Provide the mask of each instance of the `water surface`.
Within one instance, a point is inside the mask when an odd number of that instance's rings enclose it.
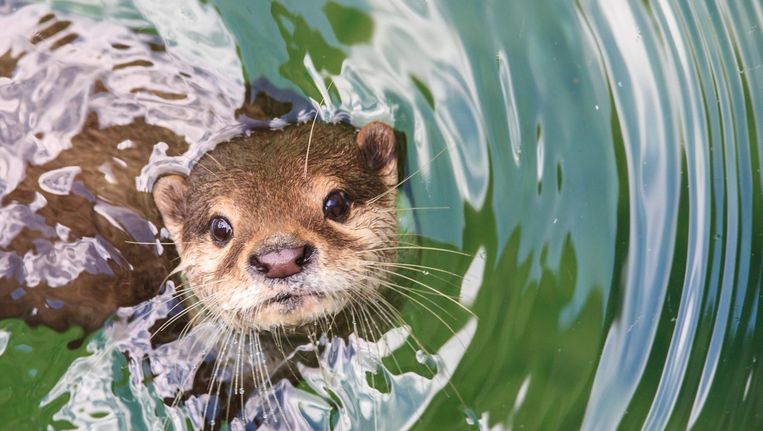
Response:
[[[413,300],[403,304],[402,313],[413,334],[433,356],[413,354],[405,344],[406,328],[391,331],[385,348],[398,346],[398,362],[363,360],[364,339],[331,342],[321,372],[305,367],[303,385],[279,387],[280,399],[300,425],[313,427],[455,429],[467,428],[592,429],[634,428],[759,429],[763,424],[763,383],[756,372],[763,344],[763,321],[759,315],[763,270],[763,141],[756,130],[763,121],[763,7],[754,2],[670,1],[640,2],[577,1],[494,2],[422,1],[379,1],[275,1],[248,5],[219,2],[161,6],[151,2],[52,2],[27,8],[6,4],[0,23],[11,34],[22,34],[50,10],[73,17],[80,43],[102,54],[85,58],[29,56],[20,65],[28,90],[13,92],[13,81],[0,78],[0,174],[3,193],[9,193],[24,178],[26,166],[44,163],[64,150],[89,111],[96,111],[105,124],[122,124],[139,115],[185,137],[192,149],[179,158],[166,158],[160,148],[134,184],[144,191],[163,170],[189,165],[211,142],[238,126],[235,111],[244,101],[246,83],[259,79],[307,98],[326,120],[346,115],[355,125],[381,119],[407,134],[407,172],[420,172],[407,182],[401,208],[437,207],[429,210],[401,211],[402,224],[427,244],[466,252],[467,256],[425,250],[414,257],[417,263],[465,275],[460,279],[419,272],[413,278],[457,298],[474,312],[475,318],[442,301],[453,315],[440,322]],[[61,429],[106,424],[148,429],[170,418],[177,428],[198,425],[192,402],[175,412],[161,404],[163,385],[118,350],[149,355],[154,363],[176,359],[172,346],[161,352],[146,346],[147,327],[162,311],[156,301],[133,321],[118,318],[77,347],[66,344],[81,336],[76,328],[60,333],[10,320],[0,322],[0,366],[11,371],[0,377],[0,421]],[[108,73],[108,86],[129,92],[137,80],[197,95],[189,100],[105,100],[80,91],[84,82],[111,70],[111,56],[154,57],[153,69]],[[116,54],[105,36],[134,41],[130,52]],[[2,37],[0,51],[21,49],[20,40]],[[156,37],[167,49],[156,55],[145,42]],[[31,275],[49,266],[31,254]],[[384,390],[366,380],[367,371],[388,383]],[[176,82],[166,77],[183,70],[190,79]],[[107,346],[118,347],[106,360],[96,354]],[[4,220],[27,220],[4,207]],[[62,73],[68,61],[77,65],[78,74]],[[432,364],[434,376],[419,364]]]

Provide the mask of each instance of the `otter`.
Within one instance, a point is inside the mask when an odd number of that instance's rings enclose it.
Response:
[[[342,124],[293,125],[278,131],[260,131],[218,145],[198,162],[187,178],[172,174],[159,179],[152,193],[161,217],[142,194],[129,188],[105,194],[102,183],[98,198],[89,193],[104,177],[91,162],[107,160],[116,149],[105,144],[129,134],[137,144],[154,141],[133,132],[154,133],[154,139],[163,138],[161,129],[138,123],[115,130],[99,131],[93,121],[76,139],[76,146],[50,164],[29,167],[25,180],[2,201],[6,211],[22,211],[42,199],[45,204],[27,218],[30,226],[20,226],[4,252],[12,266],[12,251],[45,246],[44,237],[34,237],[35,230],[55,234],[55,226],[66,226],[66,235],[95,239],[87,245],[107,251],[112,266],[87,272],[60,286],[24,285],[33,274],[22,274],[24,264],[19,257],[14,278],[0,278],[0,313],[5,317],[26,317],[32,322],[63,329],[74,323],[94,330],[120,306],[133,305],[154,295],[171,270],[172,251],[157,255],[156,244],[136,242],[129,233],[115,228],[109,223],[110,210],[129,205],[135,211],[120,210],[123,219],[134,222],[134,230],[144,229],[141,239],[150,233],[148,223],[139,219],[142,213],[158,227],[165,225],[180,257],[179,268],[194,295],[225,323],[235,328],[269,329],[279,325],[296,326],[339,311],[348,301],[363,298],[364,290],[379,287],[370,279],[385,279],[381,273],[369,278],[373,262],[393,261],[396,236],[395,194],[392,188],[397,180],[395,134],[389,126],[375,122],[364,126],[356,135],[354,127]],[[65,166],[74,166],[72,193],[62,195],[39,189],[40,178],[49,172],[65,172]],[[126,166],[115,172],[126,177],[137,170],[136,159],[120,155]],[[111,250],[109,245],[122,243],[120,250]],[[81,158],[76,152],[93,149]],[[46,230],[46,222],[56,223]]]
[[[265,398],[272,382],[284,378],[298,380],[285,357],[294,355],[283,348],[286,341],[291,347],[315,340],[317,330],[312,324],[322,322],[321,329],[331,334],[350,334],[350,322],[367,302],[379,300],[384,293],[389,265],[396,258],[397,218],[395,208],[398,173],[396,148],[399,142],[391,126],[374,121],[357,131],[349,125],[316,123],[287,126],[283,131],[260,131],[219,144],[199,160],[189,175],[165,175],[153,187],[153,197],[181,261],[176,270],[184,275],[179,295],[194,302],[153,327],[157,334],[175,321],[183,333],[190,327],[210,323],[213,331],[203,343],[205,351],[215,350],[214,364],[189,376],[193,381],[191,388],[167,403],[174,406],[180,396],[217,392],[217,399],[209,407],[208,422],[219,416],[229,420],[241,411],[238,404],[219,400],[256,389]],[[239,370],[236,344],[254,344],[252,355],[261,361],[262,370]],[[231,369],[234,376],[230,381],[220,381],[220,367]],[[301,363],[314,363],[314,356],[295,353]],[[221,405],[229,405],[223,416]]]
[[[79,325],[87,334],[98,329],[121,307],[135,306],[153,298],[171,279],[184,306],[154,328],[154,342],[162,342],[162,328],[178,322],[183,333],[190,327],[212,323],[219,331],[217,342],[257,333],[257,348],[264,356],[264,370],[257,371],[264,386],[277,376],[285,359],[277,334],[315,335],[310,325],[342,326],[342,320],[369,302],[378,301],[389,284],[389,264],[396,259],[397,224],[396,203],[401,137],[388,125],[374,121],[358,129],[349,124],[298,121],[278,129],[257,128],[218,143],[195,162],[189,172],[163,172],[149,193],[136,190],[135,182],[159,143],[166,145],[167,156],[179,156],[189,151],[187,138],[141,115],[119,124],[105,124],[86,101],[117,93],[105,79],[94,79],[77,107],[87,111],[83,122],[60,151],[48,157],[20,159],[24,164],[18,181],[0,177],[0,318],[22,318],[31,325],[41,324],[60,331]],[[16,81],[18,64],[38,51],[58,50],[86,39],[85,26],[47,14],[39,17],[38,28],[22,53],[9,50],[0,56],[0,96],[13,97],[31,88],[29,82]],[[253,98],[250,86],[235,115],[242,120],[280,118],[292,105],[259,93]],[[44,149],[57,135],[27,131],[0,114],[0,154],[21,144]],[[152,44],[150,60],[114,64],[113,73],[162,62],[162,45]],[[192,393],[207,393],[218,373],[209,367],[193,377]],[[187,96],[142,86],[130,89],[128,94],[144,94],[173,103]],[[114,43],[113,50],[129,50],[126,44]],[[224,345],[218,356],[227,361]]]
[[[356,133],[347,125],[307,124],[287,127],[282,131],[261,131],[219,145],[201,158],[188,177],[173,175],[161,177],[153,189],[154,200],[181,258],[180,268],[186,279],[190,290],[208,312],[230,328],[247,331],[299,326],[337,313],[349,303],[373,297],[384,277],[374,270],[374,263],[394,261],[397,230],[394,187],[397,183],[396,140],[392,127],[373,121]]]
[[[364,126],[356,135],[354,127],[342,124],[296,124],[277,131],[260,131],[218,145],[198,162],[187,178],[177,175],[163,176],[154,187],[153,196],[160,218],[137,190],[123,189],[108,195],[101,184],[99,197],[88,194],[89,184],[102,182],[103,176],[93,162],[108,159],[116,149],[106,144],[128,135],[139,144],[155,141],[134,131],[152,132],[157,142],[165,131],[140,123],[103,132],[94,121],[74,140],[77,145],[50,164],[30,167],[22,184],[6,196],[3,203],[7,210],[20,209],[44,198],[45,204],[27,219],[32,226],[21,226],[5,251],[34,247],[33,228],[47,220],[66,227],[68,236],[90,237],[113,258],[111,274],[82,274],[64,286],[23,286],[32,274],[0,279],[0,292],[5,293],[0,310],[5,317],[23,316],[55,328],[64,328],[75,322],[93,330],[119,306],[132,305],[155,294],[170,271],[170,253],[156,254],[155,245],[134,242],[129,233],[110,226],[108,208],[117,208],[116,202],[136,208],[134,214],[124,210],[120,214],[148,232],[148,224],[140,220],[140,213],[167,229],[180,257],[180,270],[191,287],[190,291],[225,323],[235,328],[269,329],[279,325],[296,326],[338,311],[349,301],[363,297],[363,290],[376,287],[367,276],[373,262],[393,260],[396,235],[395,194],[392,189],[397,179],[395,134],[389,126],[376,122]],[[48,172],[66,172],[66,166],[77,166],[70,180],[73,184],[71,193],[62,195],[38,188]],[[136,171],[138,158],[127,158],[123,151],[119,160],[128,165],[116,172],[127,177]],[[108,245],[122,243],[120,250],[108,250]],[[76,155],[86,148],[92,148],[85,156]],[[58,307],[44,307],[53,301]]]

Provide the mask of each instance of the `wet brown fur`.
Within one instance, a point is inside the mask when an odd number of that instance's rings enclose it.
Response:
[[[81,273],[77,279],[65,286],[53,288],[43,283],[29,288],[16,279],[0,278],[0,317],[23,317],[31,324],[42,324],[62,331],[72,325],[82,326],[88,331],[98,328],[118,307],[137,304],[155,295],[168,271],[169,261],[173,256],[171,248],[164,247],[170,252],[158,255],[153,246],[130,243],[136,240],[96,212],[93,197],[120,207],[128,208],[142,218],[161,226],[161,217],[150,202],[150,194],[137,192],[134,187],[134,179],[146,163],[155,142],[167,142],[170,154],[180,154],[188,147],[183,139],[166,129],[150,125],[139,119],[130,125],[100,128],[95,114],[90,114],[81,133],[72,139],[72,147],[62,152],[51,162],[41,165],[29,165],[26,169],[26,177],[14,190],[2,199],[3,207],[12,203],[30,204],[40,192],[48,203],[36,212],[42,225],[52,228],[59,224],[70,228],[69,238],[101,237],[110,244],[117,246],[122,260],[109,262],[112,274],[97,274]],[[39,176],[48,171],[68,166],[79,166],[81,171],[76,178],[72,193],[65,195],[50,194],[39,188]],[[3,250],[13,252],[20,257],[34,249],[33,239],[46,237],[39,226],[28,225]],[[105,163],[109,164],[116,184],[109,183],[97,168]],[[23,288],[27,293],[16,301],[9,296],[17,288]],[[117,145],[127,139],[133,140],[133,148],[118,150]],[[62,308],[54,308],[46,304],[51,299],[64,302]],[[113,158],[121,160],[124,164],[115,162]]]
[[[151,195],[135,191],[134,179],[147,161],[156,142],[168,143],[168,155],[176,155],[188,150],[183,138],[164,128],[148,124],[140,117],[129,125],[101,128],[96,115],[90,112],[79,134],[72,138],[70,148],[64,150],[47,164],[25,166],[25,178],[17,187],[2,199],[1,206],[14,204],[29,205],[39,193],[47,202],[2,251],[15,253],[17,266],[24,254],[35,251],[37,241],[55,243],[58,237],[50,234],[59,223],[69,229],[69,239],[102,238],[105,243],[116,247],[112,252],[119,256],[108,263],[109,273],[94,274],[83,272],[73,281],[64,286],[52,287],[43,282],[33,287],[26,285],[18,269],[14,278],[0,278],[0,318],[22,318],[32,325],[42,324],[61,331],[73,325],[81,326],[88,332],[98,328],[118,307],[135,305],[155,295],[167,273],[170,260],[174,258],[173,249],[159,255],[154,246],[131,243],[136,240],[123,230],[114,226],[94,209],[97,201],[128,209],[139,217],[161,227],[161,217],[151,203]],[[52,51],[76,40],[76,34],[64,32],[72,23],[56,20],[54,15],[48,13],[39,20],[40,30],[29,38],[35,45],[56,38],[49,47]],[[51,194],[41,189],[38,182],[41,175],[48,171],[75,165],[81,169],[68,195]],[[26,53],[0,55],[0,77],[12,78],[18,62]],[[98,167],[108,165],[115,183],[108,182]],[[99,80],[93,84],[92,93],[108,91]],[[133,147],[120,150],[116,146],[129,138],[133,143]],[[11,293],[23,289],[24,295],[16,299],[11,298]],[[51,307],[50,302],[61,303],[60,307]]]

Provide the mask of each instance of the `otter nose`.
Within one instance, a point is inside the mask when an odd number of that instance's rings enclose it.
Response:
[[[302,247],[284,248],[258,255],[253,255],[250,260],[251,264],[257,271],[262,273],[269,278],[285,278],[300,272],[307,263],[313,251],[312,247],[308,246],[300,246]]]

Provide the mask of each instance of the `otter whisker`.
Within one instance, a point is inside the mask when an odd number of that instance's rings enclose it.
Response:
[[[238,360],[239,364],[237,368],[238,370],[238,380],[239,392],[241,408],[241,417],[245,420],[247,416],[246,411],[246,405],[244,395],[245,391],[244,378],[244,360],[245,348],[244,350],[246,335],[245,331],[240,331],[239,346],[239,355]]]
[[[352,320],[353,332],[362,337],[364,335],[360,333],[360,332],[358,328],[358,320],[356,314],[356,308],[354,303],[349,303],[348,305],[350,308],[350,313]],[[361,326],[362,328],[362,323]]]
[[[225,335],[222,341],[222,347],[218,349],[218,354],[213,368],[211,380],[209,384],[207,393],[208,397],[208,403],[204,413],[202,416],[202,423],[206,424],[208,418],[206,416],[210,408],[209,403],[212,397],[212,391],[215,385],[216,379],[218,382],[214,408],[215,410],[211,413],[216,416],[219,412],[219,405],[220,401],[219,396],[219,388],[220,390],[222,380],[220,375],[221,371],[222,362],[221,358],[224,358],[228,345],[228,341],[233,332],[225,326]],[[215,419],[213,416],[211,423],[213,427]]]
[[[402,245],[418,247],[420,244],[416,242],[408,241],[400,239],[398,239],[396,246]]]
[[[367,315],[369,320],[375,324],[375,320],[370,316],[370,311],[376,311],[378,316],[388,321],[390,326],[394,327],[394,324],[392,324],[391,319],[378,310],[375,310],[371,307],[367,308],[363,307],[365,313],[369,313]],[[398,371],[398,373],[402,373],[402,367],[394,353],[390,351],[390,357],[394,363]],[[382,357],[380,350],[381,346],[377,342],[377,356],[379,361],[381,361]],[[405,343],[415,352],[416,350],[407,338]],[[412,398],[411,388],[404,387],[407,392],[408,392],[410,397]],[[375,383],[375,373],[371,375],[372,385],[376,384]],[[397,312],[397,319],[402,322],[402,319]],[[381,332],[380,330],[379,340],[380,342],[382,338]],[[426,350],[421,348],[420,350]],[[429,369],[428,365],[426,369]]]
[[[226,417],[230,418],[230,409],[231,399],[234,397],[231,395],[240,395],[241,401],[241,411],[244,411],[243,399],[243,395],[242,391],[239,391],[239,369],[241,357],[241,350],[242,342],[241,337],[243,332],[239,331],[238,337],[236,357],[234,365],[232,382],[229,382],[229,387],[226,411]]]
[[[252,353],[256,359],[257,371],[255,375],[259,374],[260,382],[254,382],[259,391],[264,394],[272,388],[268,373],[265,367],[266,363],[266,359],[262,345],[260,334],[252,330],[252,345],[249,347],[252,348]],[[268,404],[270,411],[272,412],[273,408],[270,402],[270,397],[266,394],[265,398]]]
[[[433,162],[449,149],[447,146],[441,150],[427,162],[420,165],[419,169],[409,175],[401,181],[386,190],[375,197],[367,201],[370,205],[374,203],[383,197],[389,194],[394,192],[407,181],[414,177],[422,172],[423,168],[429,165]]]
[[[215,176],[219,181],[220,177],[216,172],[215,172],[210,169],[203,164],[201,160],[199,160],[196,164],[196,165],[201,167],[207,171],[211,174]]]
[[[309,155],[315,124],[318,117],[318,112],[316,109],[316,113],[313,119],[309,133],[307,148],[305,157],[304,170],[304,177],[307,177],[308,167],[308,161]],[[333,81],[331,81],[328,86],[326,91],[329,92],[333,84]],[[324,96],[318,106],[322,106],[326,101]]]
[[[412,331],[408,333],[418,347],[414,347],[411,343],[406,340],[406,344],[415,352],[417,349],[426,355],[432,356],[432,354],[423,344]],[[405,324],[398,312],[393,306],[381,297],[380,300],[377,304],[382,305],[388,310],[387,312],[392,314],[398,316],[399,320]],[[447,385],[453,392],[460,403],[464,404],[463,398],[458,390],[450,379],[444,378]],[[427,362],[420,362],[433,376],[437,376],[436,370],[433,370]],[[383,311],[380,306],[378,310]]]
[[[143,242],[126,240],[124,242],[128,244],[141,245],[155,245],[159,244],[162,245],[170,245],[174,246],[176,244],[173,242],[157,242],[159,241],[153,242]]]
[[[164,278],[159,285],[159,286],[163,286],[166,284],[170,277],[174,275],[187,267],[187,265],[181,262],[181,263],[175,266]]]
[[[306,150],[304,168],[304,176],[306,179],[307,175],[308,165],[309,153],[312,141],[315,123],[317,119],[318,115],[317,111],[316,114],[313,119],[309,134],[308,141],[307,149]]]
[[[402,325],[409,326],[403,319],[399,312],[385,299],[377,292],[371,292],[370,296],[375,300],[368,303],[378,305],[377,310],[383,313],[397,321]],[[410,331],[409,335],[417,345],[419,349],[428,354],[428,351],[412,331]]]
[[[430,287],[422,289],[417,288],[414,286],[409,286],[402,283],[400,286],[407,289],[414,290],[421,293],[434,297],[439,297],[448,299],[448,301],[459,301],[460,296],[447,294],[438,290],[433,287]],[[393,271],[393,276],[398,276],[398,273]],[[406,268],[400,268],[403,270],[411,270]],[[430,274],[430,275],[439,279],[440,278]],[[415,269],[410,271],[416,271]]]
[[[336,322],[337,316],[338,318],[339,313],[335,313],[329,317],[331,317],[331,319],[328,323],[329,329],[330,331],[334,326]],[[339,312],[343,312],[345,311],[344,308]]]
[[[389,313],[397,319],[401,324],[406,325],[399,313],[394,307],[376,292],[372,295],[376,297],[377,301],[369,301],[369,305],[372,305],[378,312],[386,314]],[[408,335],[414,340],[419,350],[428,355],[432,354],[425,348],[423,344],[412,331]],[[453,390],[457,398],[463,402],[463,398],[457,389],[449,379],[447,382],[448,387]],[[432,375],[437,375],[426,362],[421,363]],[[451,332],[455,337],[456,333],[441,319],[440,320]],[[406,339],[406,344],[415,351],[417,350]]]
[[[201,303],[196,303],[184,309],[167,320],[155,331],[150,335],[151,339],[182,317],[190,312]],[[170,310],[173,310],[177,306],[182,304],[177,304]]]
[[[407,325],[399,314],[398,310],[381,297],[379,297],[379,301],[373,303],[376,307],[377,311],[381,313],[387,313],[397,317],[402,325]],[[418,350],[427,355],[432,355],[412,330],[409,335],[416,345],[415,348],[406,338],[406,345],[415,352]],[[458,400],[463,404],[465,403],[460,393],[451,380],[446,378],[446,384],[453,392]],[[431,374],[435,376],[437,375],[436,370],[433,370],[427,362],[420,362]]]
[[[408,271],[420,274],[426,277],[431,277],[451,287],[456,290],[460,290],[460,286],[449,280],[443,276],[437,274],[437,271],[459,279],[463,280],[463,276],[457,275],[444,270],[438,271],[434,268],[426,269],[428,268],[412,267],[407,265],[403,266],[395,266],[389,265],[394,269],[404,271]],[[449,298],[452,300],[460,301],[461,297],[458,295],[448,295],[430,286],[428,289],[434,293],[436,292],[438,295]],[[392,276],[397,276],[402,278],[402,275],[398,272],[394,270]],[[386,265],[376,265],[377,268]],[[434,271],[435,273],[429,272]]]
[[[405,295],[402,291],[398,290],[398,292],[406,296],[417,304],[422,307],[439,321],[450,331],[452,335],[456,335],[456,332],[454,328],[442,318],[442,317],[429,307],[420,301],[417,300],[409,295]],[[445,312],[449,317],[455,320],[454,316],[447,312]],[[438,305],[435,306],[439,309],[442,309],[442,307]],[[393,286],[387,286],[391,288]],[[436,303],[431,303],[434,305]]]
[[[270,392],[274,391],[270,375],[266,370],[264,360],[259,362],[259,366],[264,389]],[[292,428],[287,419],[285,412],[278,401],[276,399],[275,404],[276,408],[280,414],[287,429],[292,430]],[[256,337],[257,347],[258,351],[263,353],[263,359],[264,357],[264,352],[259,334],[257,334]],[[276,365],[272,372],[274,372],[280,368],[283,363]],[[270,405],[270,399],[269,394],[265,394],[268,401],[268,405]],[[272,414],[274,411],[271,405],[270,410]]]
[[[226,326],[227,333],[222,351],[216,359],[216,365],[219,365],[219,373],[217,377],[217,387],[216,392],[217,404],[219,407],[221,400],[220,394],[224,382],[223,367],[228,367],[230,351],[232,346],[232,341],[234,337],[234,331],[230,328]],[[229,391],[227,399],[226,417],[229,417],[230,399],[231,401],[230,385],[232,382],[228,381]]]
[[[372,339],[377,342],[373,344],[376,348],[375,353],[370,351],[366,352],[361,351],[357,354],[365,353],[371,355],[375,354],[377,361],[381,362],[383,356],[382,355],[381,348],[377,341],[381,339],[381,332],[374,336],[369,320],[374,321],[368,318],[366,307],[359,307],[361,322],[363,327],[367,328],[368,334],[367,336],[362,338],[369,340],[366,344],[367,346],[371,344]],[[371,379],[371,386],[376,388],[375,378],[377,372],[373,372],[370,377]],[[376,407],[374,404],[374,428],[377,428],[376,420],[377,414]]]
[[[183,380],[173,401],[171,404],[171,408],[176,408],[184,392],[184,388],[194,379],[200,363],[196,363],[192,367],[187,376]],[[202,363],[204,359],[207,356],[212,347],[218,340],[218,334],[212,334],[211,338],[203,337],[196,337],[191,346],[190,351],[193,351],[197,343],[201,339],[205,339],[207,343],[204,348],[201,358]],[[161,429],[166,429],[166,418],[164,423]],[[203,323],[198,327],[204,328]],[[204,423],[202,420],[202,428]]]
[[[367,297],[362,298],[370,308],[370,310],[374,310],[382,319],[386,320],[391,327],[395,327],[396,325],[393,321],[398,323],[397,326],[409,326],[404,320],[397,310],[376,292],[370,292]],[[430,354],[423,344],[413,332],[409,332],[405,340],[405,344],[414,352],[419,350],[427,354]],[[393,355],[393,359],[396,363],[402,373],[402,368]],[[423,364],[430,372],[434,374],[434,372],[427,364]],[[413,340],[414,346],[410,340]]]
[[[164,305],[174,300],[179,300],[180,303],[182,303],[183,297],[186,296],[189,291],[191,291],[191,287],[187,286],[177,290],[173,294],[168,297],[161,300],[155,302],[155,305],[159,306]],[[171,311],[172,309],[168,310]]]
[[[425,271],[431,271],[440,272],[459,279],[463,279],[462,275],[440,268],[430,266],[398,262],[384,262],[365,260],[361,261],[372,265],[389,267],[407,269],[428,275],[433,275],[431,274],[425,274]],[[445,280],[441,278],[437,278],[443,281]]]
[[[202,309],[201,312],[197,313],[189,320],[181,331],[178,339],[182,339],[192,328],[196,326],[195,322],[198,319],[206,319],[208,316],[205,314],[207,310]]]
[[[372,340],[376,342],[376,354],[378,359],[381,360],[382,359],[382,355],[378,341],[380,341],[383,333],[380,329],[376,323],[370,316],[367,307],[359,307],[360,314],[365,326],[368,328],[369,336],[369,340],[373,339]],[[374,328],[377,331],[374,335]]]
[[[367,307],[360,307],[364,314],[363,319],[367,328],[369,320],[375,325],[374,320],[365,318],[367,315],[365,310],[371,311],[372,310],[383,320],[387,322],[390,326],[394,327],[393,319],[401,325],[407,325],[396,310],[382,297],[375,291],[363,290],[365,291],[350,291],[352,297],[357,297]],[[409,333],[410,338],[406,338],[405,343],[414,351],[418,350],[427,352],[420,340],[413,333]],[[398,369],[401,373],[402,369],[394,354],[391,356]],[[434,370],[431,370],[427,363],[422,364],[434,375]],[[418,347],[414,347],[410,340],[414,341]],[[355,309],[354,305],[355,299],[351,308]]]
[[[422,282],[411,277],[406,276],[397,272],[392,271],[376,267],[380,271],[397,276],[405,279],[425,288],[443,298],[447,299],[454,304],[458,306],[463,310],[471,315],[476,317],[476,315],[462,303],[451,297],[438,291],[432,287]]]
[[[320,357],[318,349],[319,344],[314,331],[310,330],[307,335],[311,343],[313,348],[310,350],[312,351],[322,376],[323,376],[324,380],[328,380],[329,376],[326,370],[323,365],[323,362]]]
[[[285,360],[286,356],[281,338],[281,329],[280,327],[276,327],[274,332],[272,332],[274,336],[274,341],[277,348],[282,354]]]
[[[406,288],[390,281],[378,280],[373,280],[380,283],[384,286],[423,306],[421,303],[411,296],[413,294],[426,301],[433,306],[455,321],[455,317],[443,307],[428,296],[425,295],[420,291],[414,289]],[[431,310],[428,310],[434,315],[438,315]],[[374,279],[368,278],[366,278],[372,280]]]
[[[259,394],[263,397],[268,409],[268,412],[272,413],[273,409],[270,401],[270,397],[266,394],[262,395],[266,385],[265,382],[264,372],[262,370],[262,361],[260,361],[260,355],[262,352],[259,347],[255,350],[255,337],[257,337],[258,341],[257,345],[259,346],[259,337],[254,330],[250,329],[249,334],[249,338],[250,358],[249,362],[252,375],[253,386],[257,389]],[[260,382],[256,381],[259,374],[261,380]],[[257,367],[255,371],[255,360],[257,363]]]
[[[436,247],[418,246],[397,246],[393,247],[383,247],[372,249],[362,250],[354,253],[358,254],[377,251],[400,250],[412,249],[421,250],[443,252],[469,257],[472,257],[468,254],[463,252],[441,248]]]
[[[205,155],[215,162],[220,168],[225,169],[225,166],[221,163],[209,152],[208,151]]]
[[[395,208],[391,210],[396,212],[413,211],[437,210],[447,210],[451,208],[447,206],[432,206],[430,207],[415,207],[399,208]]]
[[[159,301],[156,301],[155,305],[163,305],[171,301],[180,299],[182,297],[187,296],[188,292],[192,292],[193,287],[188,284],[182,284],[177,288],[176,288],[175,292],[167,298],[163,299]],[[178,301],[180,302],[167,311],[172,311],[174,308],[183,303],[183,300]]]
[[[197,308],[204,308],[204,304],[201,300],[192,304],[170,318],[155,331],[151,336],[152,338],[157,334],[185,315],[191,312]],[[182,300],[172,307],[169,311],[173,310],[177,307],[183,305]]]
[[[173,268],[165,277],[161,283],[160,285],[164,285],[169,279],[169,278],[178,273],[187,269],[193,266],[185,262],[181,262]],[[173,262],[176,260],[180,259],[180,255],[178,257],[172,260]]]
[[[375,321],[370,313],[375,312],[379,318],[383,319],[390,327],[395,327],[395,324],[393,323],[391,318],[381,313],[377,310],[375,310],[373,306],[369,305],[368,307],[365,307],[365,311],[368,315],[370,320],[376,325]],[[394,352],[390,352],[390,356],[396,367],[399,373],[402,373],[402,367],[397,359],[393,353]],[[379,338],[381,339],[383,337],[383,333],[379,328]],[[380,357],[381,360],[381,354]]]
[[[298,378],[298,371],[294,369],[292,364],[288,360],[290,356],[286,352],[282,339],[289,339],[286,335],[285,330],[282,326],[278,326],[269,332],[273,336],[272,340],[274,341],[277,351],[281,354],[282,360],[279,365],[278,368],[285,365],[287,370],[292,377],[296,379]]]

